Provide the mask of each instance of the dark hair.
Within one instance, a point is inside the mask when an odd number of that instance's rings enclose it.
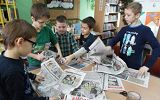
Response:
[[[82,23],[86,23],[90,29],[94,28],[96,22],[94,18],[90,16],[82,20]]]
[[[61,23],[66,23],[67,18],[63,15],[60,15],[56,17],[56,21],[60,22]]]
[[[14,20],[7,23],[6,24],[3,29],[2,32],[3,42],[5,47],[10,46],[10,47],[14,47],[15,45],[14,43],[15,39],[19,38],[20,37],[24,38],[25,39],[29,39],[33,37],[36,37],[36,29],[30,24],[24,20],[20,19],[16,19],[18,20]]]
[[[32,15],[35,19],[36,20],[41,19],[39,18],[45,17],[49,19],[50,17],[50,15],[49,10],[45,4],[41,3],[35,3],[37,4],[33,4],[31,8],[31,17]]]
[[[125,9],[131,9],[135,15],[136,14],[143,12],[142,11],[142,5],[138,2],[131,2],[133,3],[129,3]]]

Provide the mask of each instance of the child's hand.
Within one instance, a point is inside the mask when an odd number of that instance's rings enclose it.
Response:
[[[61,52],[59,51],[57,54],[57,55],[59,58],[59,59],[63,57]]]
[[[39,83],[42,81],[44,81],[44,77],[39,75],[36,75],[35,81]]]
[[[73,53],[72,55],[70,55],[66,57],[65,58],[65,62],[63,63],[68,64],[69,64],[74,57]]]
[[[42,52],[37,54],[37,57],[36,55],[37,60],[42,61],[45,59],[44,54],[43,56],[44,51]]]
[[[83,62],[82,58],[79,57],[77,60],[78,63],[82,63]]]
[[[141,66],[143,67],[140,67],[138,74],[138,76],[145,77],[147,73],[147,72],[149,69],[149,68],[145,66]]]

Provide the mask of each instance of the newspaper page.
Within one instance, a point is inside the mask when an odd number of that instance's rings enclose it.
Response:
[[[102,56],[101,59],[101,63],[98,64],[98,62],[96,67],[95,70],[97,72],[101,72],[109,74],[113,74],[116,75],[122,73],[127,67],[126,63],[120,58],[114,54],[113,55],[112,57]]]
[[[90,56],[100,56],[105,54],[106,52],[106,48],[102,40],[98,37],[91,45],[89,48],[90,50]]]
[[[114,76],[108,75],[107,74],[105,78],[107,78],[104,80],[108,80],[106,84],[105,82],[105,85],[104,90],[125,90],[123,85],[121,79],[118,78]]]
[[[69,67],[79,69],[81,69],[85,67],[90,64],[90,62],[85,60],[85,59],[82,58],[81,61],[76,60],[78,59],[74,59],[66,66]]]
[[[69,91],[73,91],[76,87],[77,89],[81,84],[86,74],[86,73],[83,72],[78,70],[72,69],[66,69],[60,78],[59,83],[60,87],[60,91],[61,89],[62,93],[67,94],[71,92]]]
[[[87,72],[87,73],[81,85],[77,88],[72,91],[71,91],[70,95],[74,96],[73,97],[77,96],[75,97],[82,98],[88,98],[90,100],[90,99],[93,100],[91,99],[95,100],[95,99],[95,98],[99,97],[97,98],[104,98],[99,96],[101,93],[102,95],[103,90],[102,85],[102,78],[100,74],[95,72]],[[97,99],[96,100],[100,100],[101,99]]]
[[[50,58],[50,59],[46,61],[41,64],[41,71],[40,75],[44,76],[44,81],[41,82],[37,87],[38,93],[43,96],[53,96],[61,94],[58,88],[58,85],[55,85],[58,83],[59,79],[61,76],[63,72],[63,71],[56,61],[55,60],[54,58]]]
[[[127,69],[122,73],[117,75],[115,75],[115,76],[122,79],[127,81],[138,85],[143,87],[148,88],[148,85],[150,77],[150,73],[148,71],[147,74],[146,73],[145,77],[138,76],[137,73],[138,75],[138,70],[133,69],[129,68]]]
[[[86,97],[74,95],[71,95],[69,94],[65,96],[64,100],[109,100],[106,96],[105,92],[103,90],[103,92],[96,97],[97,98],[90,99]]]

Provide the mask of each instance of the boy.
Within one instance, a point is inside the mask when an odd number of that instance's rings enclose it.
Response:
[[[50,29],[46,26],[44,26],[45,22],[49,19],[50,15],[49,14],[49,10],[45,5],[41,3],[36,3],[38,4],[33,4],[31,10],[31,16],[32,22],[32,26],[34,26],[37,31],[36,45],[32,51],[33,52],[28,55],[29,56],[28,60],[29,64],[29,68],[32,69],[40,68],[41,61],[45,60],[44,59],[44,56],[42,55],[43,51],[44,50],[46,45],[50,44],[50,43],[55,46],[58,52],[57,55],[60,55],[58,56],[62,57],[61,51],[55,34],[54,35],[51,29]]]
[[[65,16],[61,15],[59,16],[57,16],[56,21],[56,28],[55,26],[56,30],[56,34],[58,38],[58,43],[59,43],[63,58],[64,57],[65,57],[73,53],[78,50],[78,45],[75,39],[74,38],[73,34],[68,32],[67,29],[67,18]]]
[[[81,26],[81,30],[82,34],[81,32],[79,43],[80,41],[80,45],[82,45],[82,46],[79,50],[74,53],[70,55],[65,58],[65,63],[67,64],[74,58],[78,58],[84,54],[90,51],[89,48],[90,45],[94,42],[97,37],[90,33],[90,31],[94,28],[95,22],[94,18],[92,17],[88,17],[84,19],[83,18]]]
[[[4,42],[5,49],[0,56],[0,64],[1,62],[0,71],[0,100],[55,100],[54,98],[40,97],[33,96],[34,91],[33,90],[30,83],[29,78],[38,82],[39,82],[44,79],[43,78],[27,72],[27,71],[21,58],[19,58],[23,56],[27,56],[27,54],[31,52],[32,48],[35,44],[36,31],[34,27],[25,21],[23,20],[15,20],[6,24],[3,30],[3,34],[2,34]]]
[[[149,27],[142,25],[140,21],[139,22],[139,18],[141,14],[142,6],[140,3],[136,2],[131,2],[126,8],[124,12],[125,16],[125,21],[127,22],[128,26],[123,27],[119,32],[112,40],[109,44],[112,47],[118,42],[120,41],[120,56],[126,63],[128,67],[135,69],[139,69],[139,71],[138,75],[144,76],[146,73],[151,67],[154,63],[158,56],[159,56],[160,46],[157,40],[154,36],[153,33]],[[151,59],[144,65],[142,67],[141,61],[143,49],[146,42],[148,42],[151,46],[153,50]]]

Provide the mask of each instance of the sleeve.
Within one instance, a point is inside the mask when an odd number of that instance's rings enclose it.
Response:
[[[82,46],[79,50],[74,53],[73,53],[76,59],[77,58],[81,56],[86,53],[87,53],[87,50],[83,47]]]
[[[124,28],[123,28],[116,34],[118,35],[114,35],[116,36],[112,38],[111,41],[110,40],[108,45],[112,47],[117,44],[120,40],[121,35],[124,34]]]
[[[150,45],[152,48],[152,54],[150,58],[146,64],[143,66],[148,66],[146,67],[151,68],[154,63],[156,60],[160,55],[160,44],[159,44],[157,39],[155,37],[153,33],[150,28],[147,28],[145,31],[146,34],[147,32],[147,35],[144,35],[145,39]]]
[[[49,29],[50,37],[50,41],[52,44],[53,45],[57,44],[58,42],[58,40],[56,34],[53,33],[51,29],[47,28]]]
[[[9,97],[13,97],[12,98],[11,100],[45,100],[48,98],[44,97],[39,97],[25,96],[24,93],[25,89],[24,82],[24,75],[23,77],[22,73],[18,72],[12,72],[14,73],[9,73],[11,74],[7,75],[5,80],[6,86],[6,90],[8,93]]]
[[[71,48],[73,54],[75,52],[78,50],[78,45],[76,40],[75,40],[73,35],[71,34],[70,35]]]

